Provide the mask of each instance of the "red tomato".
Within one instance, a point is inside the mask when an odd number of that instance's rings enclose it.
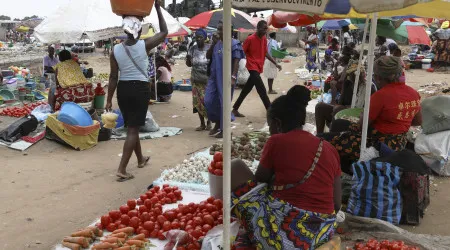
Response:
[[[141,214],[147,212],[149,212],[149,209],[145,206],[140,206],[139,209],[139,213]]]
[[[165,222],[167,221],[166,217],[165,217],[162,215],[158,215],[157,218],[157,222],[162,226],[164,223]]]
[[[173,221],[176,217],[175,213],[172,211],[168,211],[163,214],[169,221]]]
[[[135,228],[136,230],[139,226],[139,224],[140,222],[138,217],[133,217],[130,219],[129,226]]]
[[[148,199],[144,201],[144,206],[148,208],[148,210],[151,210],[152,209],[152,205],[155,203],[151,203],[153,202],[149,199]]]
[[[140,234],[144,234],[146,238],[149,238],[150,236],[150,232],[147,230],[144,229],[140,231]]]
[[[180,190],[175,190],[174,192],[175,196],[180,197],[182,195],[182,191]]]
[[[106,230],[109,230],[107,231],[112,232],[116,230],[117,228],[117,227],[114,223],[110,223],[106,228]]]
[[[150,238],[157,238],[158,234],[158,230],[154,229],[156,230],[153,230],[150,234]]]
[[[122,224],[127,225],[129,225],[130,219],[130,217],[126,214],[122,214],[121,216],[121,220],[120,218]]]
[[[123,205],[121,206],[120,207],[120,212],[123,214],[128,214],[128,213],[130,210],[128,206],[127,205]]]
[[[178,223],[180,224],[180,228],[181,230],[185,230],[186,226],[186,224],[187,223],[183,222]]]
[[[148,199],[147,195],[143,194],[144,195],[140,195],[140,198],[143,202]]]
[[[223,204],[222,200],[218,199],[215,199],[213,203],[216,207],[218,210],[223,208]]]
[[[120,218],[121,214],[122,213],[118,210],[113,210],[109,212],[109,215],[113,221],[114,221]]]
[[[135,209],[136,205],[136,200],[132,199],[133,200],[128,200],[127,203],[127,205],[130,209],[131,210]]]
[[[180,196],[176,199],[179,201],[183,200],[183,196]]]
[[[143,227],[144,229],[150,231],[148,232],[153,232],[153,231],[155,228],[155,223],[151,221],[146,221],[145,223],[144,221]]]
[[[152,197],[150,200],[152,204],[157,204],[159,201],[160,200],[156,197]]]
[[[215,164],[215,168],[218,169],[223,169],[223,162],[216,162]]]
[[[163,189],[169,187],[171,185],[167,184],[163,184],[163,187],[162,185]]]
[[[181,225],[179,222],[175,222],[175,221],[171,223],[171,229],[180,229]]]
[[[183,246],[179,246],[175,249],[178,250],[185,250],[187,249]]]
[[[202,231],[205,233],[209,232],[212,228],[212,226],[207,224],[206,224],[202,226]]]
[[[127,227],[127,226],[123,224],[118,224],[120,225],[116,228],[118,229],[122,229]]]
[[[171,222],[167,221],[165,221],[162,226],[163,231],[166,232],[170,230],[171,230]]]
[[[223,170],[219,169],[215,169],[214,171],[214,175],[221,176],[223,176]]]
[[[198,230],[193,230],[191,234],[194,239],[197,239],[202,236],[202,231]]]
[[[161,230],[159,231],[158,232],[158,236],[157,236],[159,240],[166,240],[166,238],[163,233],[165,233]]]
[[[214,174],[214,167],[213,169],[210,165],[208,168],[208,172],[212,174]]]
[[[203,222],[208,225],[213,226],[214,226],[214,217],[211,215],[205,215],[203,218]]]
[[[161,189],[160,188],[159,186],[155,186],[154,188],[155,192],[157,192]]]
[[[150,220],[151,217],[150,217],[149,213],[145,212],[141,214],[140,218],[141,222],[145,222]]]
[[[103,215],[101,218],[101,225],[105,228],[112,222],[111,217],[108,215]]]
[[[207,204],[206,206],[206,210],[211,213],[212,212],[217,211],[217,207],[215,205],[211,204]]]
[[[150,191],[147,191],[146,194],[147,198],[149,199],[153,197],[154,195],[155,194]]]
[[[223,160],[223,156],[222,152],[216,152],[214,155],[213,160],[214,158],[214,162],[222,162]]]
[[[130,210],[128,213],[128,215],[130,218],[137,217],[138,217],[138,212],[135,210]]]
[[[213,211],[215,212],[211,212],[211,216],[215,219],[217,219],[219,216],[219,212],[217,211]]]
[[[168,193],[167,196],[167,198],[170,198],[171,200],[176,199],[176,195],[173,193]]]
[[[194,217],[193,220],[195,226],[199,226],[203,225],[203,221],[201,217]]]
[[[140,199],[138,199],[137,201],[137,205],[141,206],[145,203]]]

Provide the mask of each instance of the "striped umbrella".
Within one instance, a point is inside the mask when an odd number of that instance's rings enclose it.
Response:
[[[185,23],[184,25],[191,28],[204,28],[208,27],[217,28],[219,21],[223,20],[223,9],[218,9],[216,10],[206,11],[195,16]],[[244,12],[238,10],[232,9],[232,13],[231,17],[232,21],[232,24],[235,29],[254,29],[255,27],[251,22],[251,17]]]

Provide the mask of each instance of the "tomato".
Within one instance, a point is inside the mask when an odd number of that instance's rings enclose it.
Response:
[[[193,222],[195,226],[199,226],[203,225],[203,221],[201,217],[194,217],[193,220]]]
[[[223,169],[223,162],[216,162],[215,164],[215,168],[218,169]]]
[[[183,200],[183,196],[180,196],[176,199],[179,201]]]
[[[215,199],[213,203],[217,208],[217,209],[221,209],[223,208],[223,204],[222,200],[218,199]]]
[[[103,215],[101,218],[101,225],[105,228],[112,222],[111,217],[108,215]]]
[[[113,210],[109,212],[109,215],[113,221],[114,221],[120,218],[121,214],[122,213],[118,210]]]
[[[173,193],[169,193],[168,195],[167,193],[167,198],[172,199],[170,200],[176,199],[176,195]]]
[[[211,204],[207,204],[206,206],[206,210],[211,213],[212,212],[217,211],[217,207],[215,205]]]
[[[143,194],[144,195],[140,195],[140,198],[143,202],[148,199],[147,195]]]
[[[133,217],[130,219],[129,226],[135,228],[136,230],[139,226],[140,221],[138,217]]]
[[[163,214],[162,213],[162,209],[160,208],[154,208],[153,211],[156,216],[159,215]]]
[[[213,169],[210,165],[208,168],[208,172],[212,174],[214,174],[214,167]]]
[[[117,228],[121,223],[122,225],[120,218],[118,221],[117,219],[114,223],[116,226]]]
[[[123,206],[119,206],[121,207],[119,208],[121,213],[124,214],[128,214],[128,213],[130,210],[128,206],[126,205],[121,205]]]
[[[117,228],[117,227],[114,223],[110,223],[106,228],[106,230],[109,230],[107,231],[112,232],[116,230]]]
[[[155,194],[150,191],[147,191],[146,194],[147,198],[149,199],[153,197],[154,195]]]
[[[140,206],[139,209],[139,213],[141,214],[147,212],[149,212],[149,209],[145,206]]]
[[[130,209],[131,210],[135,209],[136,205],[136,200],[132,199],[127,201],[127,205]]]
[[[162,215],[158,215],[157,218],[157,222],[162,226],[164,223],[165,222],[167,221],[166,217],[165,217]]]
[[[172,222],[171,225],[171,229],[180,229],[181,225],[179,222]]]
[[[156,230],[153,230],[150,234],[150,238],[157,238],[158,234],[158,230],[154,229]]]
[[[219,216],[219,212],[217,211],[213,211],[215,212],[211,212],[211,216],[215,219],[217,219]]]
[[[187,214],[186,215],[186,220],[188,221],[192,220],[194,216],[192,215],[194,214],[189,213]]]
[[[123,224],[118,224],[120,225],[116,228],[121,229],[128,227],[127,226]]]
[[[159,186],[155,186],[154,188],[155,192],[157,192],[161,189],[160,188]]]
[[[219,169],[215,169],[214,171],[214,175],[221,176],[223,176],[223,170]]]
[[[153,204],[152,201],[149,199],[148,199],[144,201],[144,206],[149,210],[151,210],[153,206],[154,202]]]
[[[211,215],[205,215],[203,218],[203,222],[208,225],[213,226],[214,226],[214,217]]]
[[[149,213],[145,212],[141,214],[140,218],[141,222],[145,222],[150,220],[150,218],[151,218]]]
[[[215,163],[216,162],[223,162],[223,156],[222,152],[216,152],[213,157]]]
[[[176,217],[175,213],[172,211],[168,211],[163,214],[169,221],[173,221]]]
[[[206,224],[202,226],[202,229],[204,233],[205,233],[209,232],[212,228],[212,226],[208,224]]]
[[[198,230],[193,230],[191,234],[194,239],[197,239],[202,236],[202,231]]]
[[[173,192],[176,197],[180,197],[182,195],[182,191],[180,190],[176,190]]]
[[[183,246],[179,246],[175,249],[178,250],[185,250],[187,249]]]
[[[162,188],[163,186],[163,190],[165,188],[167,188],[171,185],[167,184],[163,184]]]
[[[138,199],[137,201],[137,205],[141,206],[145,203],[140,199]]]
[[[161,230],[159,231],[158,232],[158,236],[157,236],[159,240],[166,240],[166,238],[163,233],[165,233]]]
[[[223,224],[223,217],[221,216],[219,216],[218,219],[217,219],[219,224]]]
[[[140,234],[144,234],[146,238],[149,238],[150,236],[150,232],[147,230],[144,229],[140,231]]]
[[[171,222],[167,221],[165,221],[162,226],[162,230],[165,232],[167,232],[167,231],[171,230]]]
[[[130,219],[130,217],[126,214],[122,214],[121,216],[121,220],[120,218],[122,224],[127,225],[129,225]]]
[[[150,231],[148,232],[152,232],[155,228],[155,223],[151,221],[146,221],[145,223],[144,221],[143,227],[144,229]]]
[[[135,210],[131,210],[127,213],[130,218],[137,217],[138,217],[138,212]]]
[[[170,198],[166,197],[165,200],[165,204],[171,204],[172,202],[172,200]]]

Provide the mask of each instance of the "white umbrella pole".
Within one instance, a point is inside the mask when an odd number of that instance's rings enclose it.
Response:
[[[158,102],[157,91],[157,79],[156,75],[157,71],[156,64],[156,59],[158,48],[158,47],[157,45],[156,51],[153,56],[153,60],[154,72],[154,76],[155,92],[155,101]]]
[[[366,83],[365,103],[364,107],[363,122],[362,132],[361,149],[361,154],[366,149],[367,139],[368,127],[368,123],[370,103],[371,90],[372,80],[374,61],[374,57],[375,39],[377,27],[377,19],[378,17],[376,12],[373,15],[370,32],[369,48],[368,57],[368,71]]]
[[[224,168],[223,177],[223,224],[224,228],[223,235],[223,244],[222,246],[224,250],[230,250],[230,235],[231,189],[231,73],[232,75],[231,67],[231,41],[232,37],[231,22],[231,1],[223,1],[223,80],[223,157],[223,170]]]
[[[363,54],[364,50],[365,38],[367,34],[370,16],[368,14],[367,16],[364,29],[363,38],[363,43],[362,41],[360,52],[358,66],[354,85],[352,101],[351,108],[354,108],[356,103],[356,97],[358,90],[359,81],[360,77],[361,67],[363,60]]]

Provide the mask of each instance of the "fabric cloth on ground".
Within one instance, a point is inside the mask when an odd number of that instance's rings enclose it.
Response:
[[[78,85],[66,88],[58,87],[56,88],[55,95],[56,102],[55,106],[55,110],[59,110],[62,104],[66,102],[85,103],[90,102],[94,99],[94,95],[95,95],[91,84],[81,84],[83,85]]]
[[[242,249],[246,247],[255,247],[258,249],[315,249],[329,241],[333,236],[337,225],[335,214],[325,214],[312,212],[297,208],[285,201],[279,199],[272,196],[267,184],[262,184],[258,185],[254,181],[250,181],[232,192],[232,216],[238,218],[245,230],[238,233],[234,246],[237,249]]]
[[[66,61],[58,63],[55,67],[58,82],[61,87],[64,88],[70,87],[83,84],[89,84],[89,82],[84,75],[79,65],[79,64],[72,60],[66,60]]]
[[[272,135],[268,140],[265,145],[261,156],[260,165],[265,168],[273,171],[275,176],[273,185],[286,185],[292,183],[297,183],[301,178],[307,174],[316,155],[320,141],[321,140],[308,132],[301,130],[295,130],[287,133]],[[334,212],[333,191],[333,187],[334,179],[341,175],[339,157],[335,148],[327,142],[323,142],[322,152],[314,170],[308,180],[304,183],[295,187],[284,190],[277,191],[273,191],[272,196],[290,203],[296,207],[310,211],[330,214]]]
[[[218,41],[213,49],[213,53],[211,63],[211,71],[205,93],[205,106],[207,111],[208,117],[210,121],[215,123],[220,121],[221,125],[221,129],[223,129],[223,123],[222,119],[223,105],[223,63],[222,59],[223,55],[223,45],[222,41]],[[245,58],[244,50],[238,40],[232,39],[231,56],[232,60]],[[234,87],[232,87],[232,99],[233,97]],[[234,120],[234,116],[232,114],[232,120]],[[230,102],[233,100],[225,100]]]
[[[98,141],[98,137],[100,129],[100,123],[95,120],[93,125],[85,127],[67,125],[57,120],[57,114],[53,114],[48,116],[46,123],[47,128],[57,136],[57,140],[58,138],[73,148],[77,150],[84,150],[89,149],[97,145]],[[53,139],[51,135],[47,133],[46,138]]]
[[[159,131],[153,132],[140,132],[139,135],[139,139],[142,140],[159,138],[175,136],[175,135],[179,135],[183,132],[181,128],[171,127],[160,127]],[[126,128],[122,127],[122,128],[113,129],[111,139],[122,140],[126,139]]]
[[[149,103],[150,99],[150,87],[148,82],[138,81],[119,81],[117,88],[117,98],[119,107],[124,119],[125,127],[130,126],[141,126],[145,125],[145,121]]]

